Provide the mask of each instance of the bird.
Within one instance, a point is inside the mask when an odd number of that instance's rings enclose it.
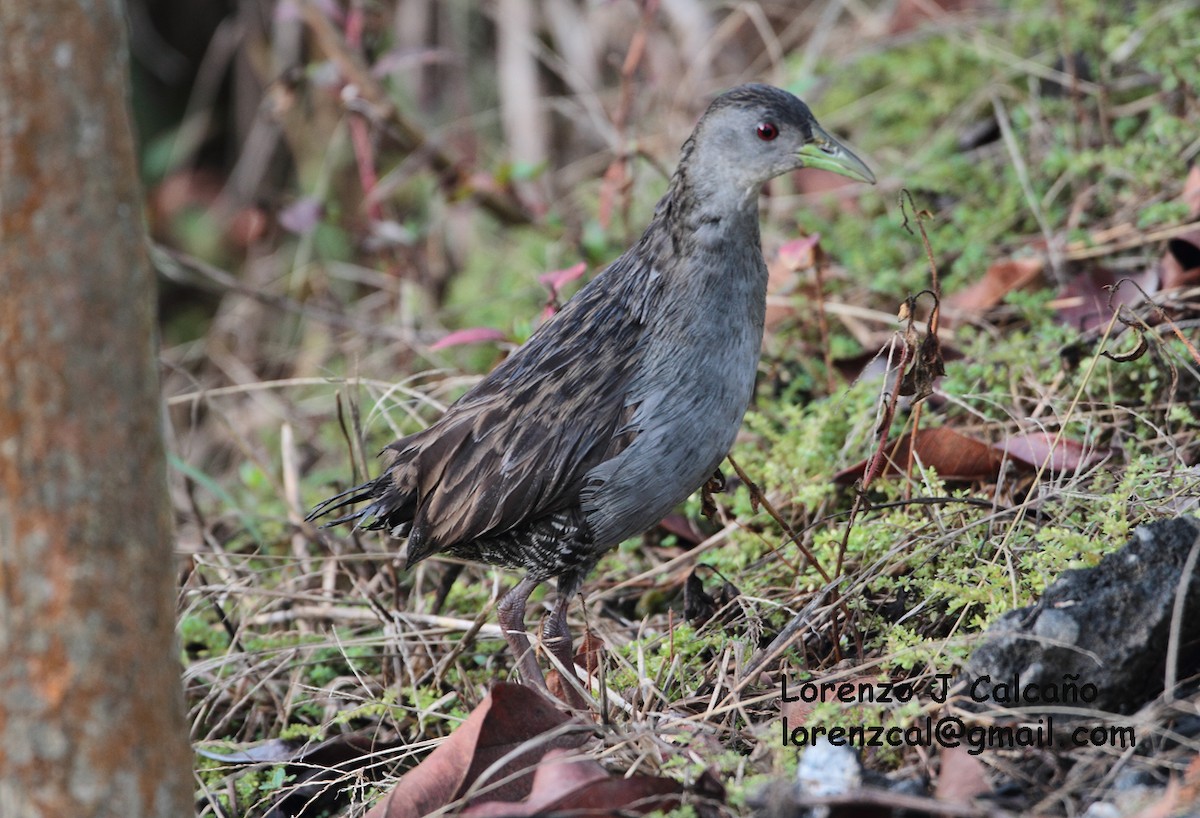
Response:
[[[772,178],[801,168],[820,168],[869,184],[876,179],[865,163],[820,126],[806,104],[787,91],[765,84],[746,84],[724,92],[712,101],[681,148],[679,162],[645,232],[628,250],[586,284],[520,346],[425,429],[389,444],[381,454],[385,467],[377,477],[324,500],[307,517],[310,522],[341,509],[357,507],[325,525],[350,524],[407,539],[407,567],[437,553],[525,572],[497,604],[497,617],[524,684],[547,688],[525,628],[525,610],[530,593],[544,581],[557,580],[557,599],[542,627],[542,642],[564,668],[572,668],[572,644],[566,618],[569,603],[604,553],[653,526],[715,474],[732,445],[753,394],[763,332],[768,274],[760,243],[758,200],[761,187]]]

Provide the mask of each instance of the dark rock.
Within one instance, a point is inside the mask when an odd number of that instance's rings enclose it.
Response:
[[[1131,713],[1163,692],[1169,639],[1178,639],[1175,679],[1186,680],[1200,672],[1200,521],[1184,517],[1138,527],[1129,543],[1089,569],[1067,571],[1049,587],[1038,604],[1003,615],[987,632],[987,641],[974,652],[964,669],[972,697],[982,708],[1063,705],[1065,710],[1079,707],[1123,714]],[[1177,597],[1185,594],[1173,635]],[[1180,588],[1184,569],[1190,571],[1185,590]]]

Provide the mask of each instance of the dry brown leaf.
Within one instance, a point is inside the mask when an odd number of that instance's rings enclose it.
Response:
[[[992,791],[986,776],[986,768],[977,755],[972,755],[965,746],[946,748],[940,755],[940,766],[934,794],[937,800],[965,804],[978,797]]]
[[[695,546],[707,539],[707,534],[698,526],[696,521],[687,515],[673,512],[662,519],[659,523],[659,527],[663,533],[674,535],[680,543],[686,546]]]
[[[1042,258],[1003,259],[992,264],[981,279],[947,297],[944,302],[947,310],[966,313],[979,314],[998,305],[1008,293],[1018,290],[1040,281],[1044,266]]]
[[[1168,248],[1161,262],[1161,289],[1189,286],[1200,282],[1200,230],[1183,234],[1168,241]]]
[[[1041,468],[1044,462],[1053,473],[1073,472],[1092,467],[1105,460],[1111,454],[1108,449],[1097,447],[1087,447],[1079,441],[1058,436],[1053,432],[1039,432],[1011,436],[1000,443],[995,444],[994,448],[1025,468],[1035,470]]]
[[[717,572],[706,565],[698,565],[690,573],[684,582],[684,619],[696,626],[704,624],[719,610],[741,594],[739,589],[727,581]],[[708,594],[699,575],[700,568],[706,568],[716,581],[714,595]]]
[[[768,300],[765,321],[768,331],[776,329],[779,325],[797,313],[797,306],[793,297],[803,284],[802,272],[814,266],[819,252],[819,234],[786,241],[768,264]]]
[[[1158,271],[1162,289],[1190,286],[1200,282],[1200,229],[1174,237],[1168,241],[1167,251],[1161,260]],[[1188,207],[1190,220],[1200,216],[1200,165],[1193,165],[1189,171],[1180,197]]]
[[[578,650],[574,658],[574,663],[585,670],[588,676],[594,676],[598,674],[605,649],[604,640],[589,629],[585,631]]]
[[[229,752],[221,752],[200,748],[195,749],[199,755],[227,764],[283,764],[290,785],[273,793],[267,816],[288,816],[299,818],[332,813],[343,806],[347,798],[344,790],[335,784],[349,775],[362,775],[373,779],[373,766],[380,754],[400,746],[400,741],[380,741],[374,731],[362,731],[334,736],[316,743],[294,740],[274,739]]]
[[[473,806],[461,813],[466,818],[491,818],[495,816],[528,816],[568,812],[585,812],[591,818],[619,818],[624,815],[643,814],[655,810],[669,810],[678,806],[683,788],[677,781],[661,777],[637,776],[625,778],[610,775],[601,765],[589,759],[568,758],[564,749],[548,753],[538,765],[529,797],[520,803],[490,801]]]
[[[915,438],[915,455],[922,465],[934,468],[942,479],[951,482],[966,482],[995,479],[1001,462],[1000,454],[987,444],[944,427],[917,431]],[[906,435],[898,441],[889,441],[884,450],[888,459],[879,476],[904,474],[907,468],[913,435]],[[837,484],[848,485],[862,477],[868,461],[864,461],[838,473],[833,479]]]
[[[500,331],[493,328],[483,327],[473,327],[450,332],[430,346],[430,350],[438,350],[456,346],[498,342],[505,340],[506,336]]]
[[[1189,206],[1189,218],[1200,217],[1200,165],[1194,164],[1190,169],[1185,181],[1181,197]]]
[[[528,742],[566,723],[570,719],[542,694],[519,684],[499,683],[458,728],[419,765],[404,775],[394,789],[367,813],[367,818],[420,818],[462,797],[479,776],[501,758]],[[490,776],[490,780],[497,781],[513,776],[512,780],[485,794],[491,800],[517,801],[529,795],[538,759],[551,749],[578,747],[585,739],[585,733],[570,733],[534,743],[508,760],[501,769]]]
[[[1133,818],[1169,818],[1175,814],[1180,805],[1180,793],[1181,789],[1178,779],[1172,778],[1168,782],[1161,798],[1135,813]]]
[[[1145,300],[1143,294],[1151,294],[1158,289],[1158,271],[1152,268],[1134,276],[1118,277],[1110,270],[1100,268],[1081,273],[1071,278],[1050,304],[1057,312],[1062,321],[1082,332],[1103,327],[1110,321],[1115,310],[1122,306],[1132,306]]]

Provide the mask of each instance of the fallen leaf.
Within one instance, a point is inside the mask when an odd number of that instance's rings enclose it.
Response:
[[[1158,271],[1152,268],[1134,276],[1125,276],[1118,279],[1111,270],[1101,268],[1083,272],[1071,278],[1049,305],[1057,311],[1061,321],[1083,332],[1103,327],[1110,321],[1115,310],[1122,306],[1132,306],[1145,300],[1143,294],[1151,294],[1158,289]]]
[[[609,773],[594,760],[586,758],[569,758],[566,750],[558,749],[547,753],[540,761],[535,772],[529,797],[520,803],[489,801],[475,805],[464,811],[461,815],[481,817],[502,815],[525,816],[550,808],[555,801],[576,790],[609,778]]]
[[[266,234],[270,221],[265,211],[257,206],[245,206],[233,213],[228,222],[226,232],[229,239],[235,246],[245,249],[262,239]]]
[[[836,194],[844,200],[849,200],[854,194],[848,189],[853,185],[859,185],[856,181],[837,173],[817,168],[808,168],[802,173],[795,174],[793,183],[799,193],[808,195],[825,194]],[[857,209],[847,202],[845,206],[852,210]]]
[[[950,482],[970,482],[996,478],[1001,462],[1001,455],[987,444],[944,427],[920,430],[915,434],[915,448],[912,435],[906,435],[898,440],[889,441],[884,448],[884,455],[888,458],[879,476],[904,474],[909,460],[909,450],[914,447],[917,460],[927,467],[932,467],[943,480]],[[836,484],[848,485],[861,478],[869,461],[863,461],[836,474],[833,479]]]
[[[1193,164],[1186,178],[1181,196],[1184,202],[1188,204],[1190,218],[1200,217],[1200,165]]]
[[[320,742],[276,739],[228,752],[220,752],[197,748],[197,754],[223,763],[253,765],[284,764],[284,774],[287,785],[272,794],[273,801],[263,818],[302,818],[333,813],[349,802],[349,794],[345,788],[335,784],[351,775],[360,775],[378,762],[380,754],[399,746],[399,741],[379,741],[373,730],[335,736]]]
[[[944,749],[939,755],[940,766],[934,793],[936,800],[965,804],[978,797],[992,792],[986,776],[986,767],[977,755],[972,755],[964,745]]]
[[[719,610],[741,594],[738,588],[717,574],[721,584],[713,596],[705,590],[703,582],[698,575],[699,568],[705,568],[715,574],[715,570],[706,565],[697,565],[688,576],[684,585],[684,615],[686,620],[694,625],[698,626],[708,621]]]
[[[1027,287],[1039,281],[1045,266],[1042,258],[1007,259],[993,263],[978,281],[946,297],[944,304],[948,310],[976,314],[982,313],[1001,303],[1008,293]]]
[[[1167,250],[1161,262],[1161,285],[1163,289],[1186,286],[1190,286],[1200,281],[1200,230],[1186,233],[1169,240]]]
[[[1190,286],[1200,282],[1200,229],[1174,237],[1168,241],[1167,250],[1161,261],[1159,271],[1162,289]],[[1188,207],[1190,220],[1200,216],[1200,165],[1193,165],[1188,172],[1180,198]]]
[[[1110,456],[1110,450],[1099,447],[1088,447],[1079,441],[1058,436],[1054,432],[1040,431],[1010,437],[992,447],[1025,468],[1035,470],[1041,468],[1044,462],[1053,473],[1074,472],[1098,465]]]
[[[902,377],[898,394],[912,398],[914,402],[926,399],[933,394],[935,381],[945,375],[944,361],[938,336],[930,332],[918,344],[911,364]]]
[[[550,749],[578,747],[586,739],[585,732],[574,732],[547,737],[547,733],[567,723],[569,719],[543,694],[518,684],[498,683],[460,726],[419,765],[404,775],[393,789],[367,813],[367,818],[420,818],[461,798],[480,776],[502,758],[507,758],[500,769],[491,771],[488,780],[492,782],[506,781],[497,788],[487,790],[486,797],[492,800],[518,801],[529,795],[538,760]]]
[[[586,629],[577,652],[574,658],[574,663],[585,670],[589,676],[597,676],[602,661],[605,647],[603,639],[595,635],[590,629]]]
[[[224,185],[224,178],[214,171],[202,169],[184,170],[172,172],[150,191],[149,200],[152,225],[166,229],[183,212],[193,208],[203,210],[210,208],[219,197]]]
[[[672,512],[661,520],[658,527],[664,532],[675,536],[682,546],[696,546],[705,540],[707,536],[689,516],[680,513]]]
[[[467,818],[490,818],[494,816],[529,816],[569,812],[587,815],[591,818],[619,818],[626,815],[641,815],[655,810],[668,811],[679,806],[684,787],[680,783],[668,778],[653,776],[616,777],[610,774],[598,763],[590,759],[569,758],[564,750],[556,750],[546,755],[538,765],[529,797],[522,802],[512,803],[490,801],[472,806],[461,814]]]
[[[594,634],[591,630],[586,629],[579,647],[573,657],[573,664],[580,668],[584,669],[588,677],[597,676],[602,662],[605,647],[602,639]],[[561,701],[567,702],[571,701],[563,683],[562,677],[557,668],[552,668],[546,675],[547,686],[551,694]]]
[[[710,478],[706,481],[701,490],[701,500],[702,504],[701,515],[711,524],[716,524],[718,508],[713,494],[726,492],[727,482],[719,467]]]
[[[801,291],[806,279],[802,272],[814,266],[819,254],[819,233],[787,241],[781,246],[768,265],[768,299],[765,320],[768,333],[778,328],[783,322],[796,316],[800,300],[797,296]]]

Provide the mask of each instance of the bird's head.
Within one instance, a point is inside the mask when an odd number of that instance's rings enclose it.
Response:
[[[792,94],[769,85],[751,84],[737,87],[715,98],[693,132],[688,160],[697,172],[691,180],[694,186],[711,195],[755,196],[763,183],[784,173],[803,168],[822,168],[859,181],[874,183],[875,177],[868,167],[846,147],[820,127],[807,106]]]

